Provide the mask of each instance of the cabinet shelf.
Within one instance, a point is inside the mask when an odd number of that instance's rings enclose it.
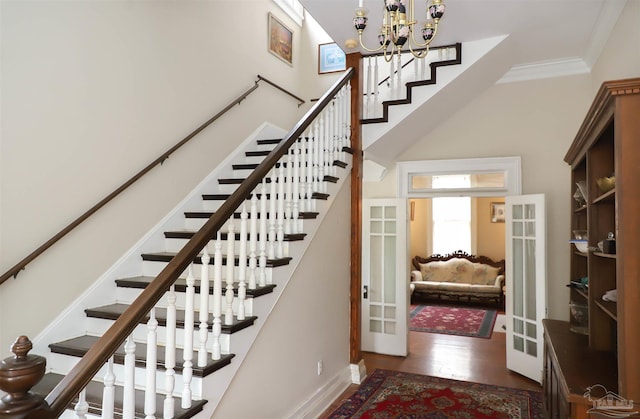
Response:
[[[612,202],[614,201],[616,189],[614,188],[602,194],[593,200],[592,204],[596,204],[604,202]]]
[[[618,255],[614,254],[608,254],[600,252],[593,252],[593,255],[598,257],[612,259],[616,259]]]
[[[617,303],[608,301],[600,300],[594,300],[596,306],[599,308],[606,314],[615,321],[617,322]]]
[[[579,288],[574,288],[577,294],[588,300],[588,292],[583,290]]]

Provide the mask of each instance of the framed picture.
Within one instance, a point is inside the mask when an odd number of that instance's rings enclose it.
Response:
[[[490,210],[491,222],[494,223],[504,223],[505,221],[505,203],[498,203],[494,202],[490,204],[491,206]]]
[[[270,52],[283,61],[292,66],[293,42],[293,32],[278,19],[273,14],[269,13],[268,18],[269,43],[268,47]]]
[[[336,43],[327,43],[318,45],[318,73],[320,74],[344,71],[346,68],[346,54],[340,49]]]

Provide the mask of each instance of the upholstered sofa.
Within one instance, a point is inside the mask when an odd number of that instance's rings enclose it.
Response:
[[[503,291],[505,276],[505,261],[503,260],[497,262],[487,257],[471,255],[461,251],[445,255],[433,255],[426,258],[419,256],[413,257],[412,264],[415,269],[411,273],[411,279],[410,288],[413,295],[419,295],[423,297],[435,297],[439,299],[464,299],[468,301],[493,301],[503,306]]]

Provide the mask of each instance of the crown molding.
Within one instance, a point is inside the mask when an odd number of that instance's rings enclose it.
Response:
[[[586,74],[590,72],[590,67],[583,59],[576,57],[564,59],[547,61],[520,65],[513,67],[500,79],[495,83],[507,83],[539,79],[558,77],[580,74]]]

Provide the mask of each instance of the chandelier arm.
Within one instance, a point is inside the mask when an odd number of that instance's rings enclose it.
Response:
[[[392,45],[391,49],[391,53],[390,51],[389,55],[386,47],[383,52],[383,57],[385,61],[385,62],[390,63],[393,59],[395,46],[394,44],[390,44]],[[388,54],[388,59],[387,57]]]
[[[415,57],[420,59],[426,57],[429,51],[429,44],[428,42],[424,50],[420,51],[418,51],[414,50],[410,42],[409,44],[409,49],[412,55]]]
[[[381,51],[384,47],[384,44],[382,44],[379,48],[375,49],[370,49],[365,46],[362,40],[362,32],[359,32],[359,40],[360,46],[364,49],[369,52],[377,52]]]
[[[427,41],[423,43],[418,42],[415,38],[415,32],[411,30],[411,37],[414,43],[417,47],[429,47],[430,44],[435,38],[437,34],[438,23],[436,22],[434,26],[434,31],[433,35],[430,40]]]

